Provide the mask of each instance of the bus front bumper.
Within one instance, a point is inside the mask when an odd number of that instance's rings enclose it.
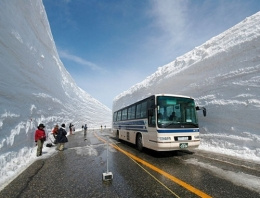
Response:
[[[182,150],[190,150],[196,148],[198,148],[200,143],[200,140],[193,140],[191,141],[183,141],[166,142],[162,142],[150,141],[151,147],[149,148],[159,151],[165,151]]]

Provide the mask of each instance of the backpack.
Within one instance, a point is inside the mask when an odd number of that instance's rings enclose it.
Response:
[[[48,143],[47,142],[46,147],[52,147],[52,143]]]

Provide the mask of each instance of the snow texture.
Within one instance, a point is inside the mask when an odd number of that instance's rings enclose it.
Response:
[[[200,149],[226,154],[249,160],[260,161],[260,120],[259,122],[260,111],[260,11],[252,16],[247,18],[238,24],[219,35],[211,39],[202,45],[183,55],[172,62],[162,67],[159,67],[157,71],[143,81],[135,85],[128,90],[115,97],[113,104],[113,110],[117,110],[132,103],[142,99],[152,94],[163,93],[186,95],[195,98],[197,104],[207,108],[207,117],[203,117],[201,112],[198,112],[201,132],[201,142]]]
[[[30,164],[36,157],[36,149],[34,139],[34,133],[38,125],[42,122],[46,127],[46,132],[49,133],[55,124],[60,124],[65,123],[68,131],[69,123],[73,123],[79,129],[85,122],[90,129],[104,125],[111,128],[111,121],[112,115],[110,109],[92,97],[76,85],[70,74],[66,70],[59,58],[50,28],[45,9],[41,0],[16,1],[0,0],[0,82],[0,158],[0,187],[4,183],[23,169],[25,165]]]

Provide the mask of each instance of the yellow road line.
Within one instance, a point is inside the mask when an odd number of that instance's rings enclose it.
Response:
[[[142,164],[157,172],[174,182],[185,188],[191,192],[192,192],[197,195],[204,198],[211,198],[211,196],[190,185],[183,181],[175,177],[164,171],[149,163],[141,159],[126,151],[113,144],[110,144],[110,146],[111,146],[123,153],[129,157]],[[106,141],[99,137],[95,134],[97,138],[104,142],[106,142]]]

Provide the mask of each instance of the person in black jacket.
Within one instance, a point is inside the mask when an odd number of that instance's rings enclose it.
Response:
[[[62,124],[60,129],[58,131],[57,138],[56,136],[57,144],[57,150],[62,151],[64,150],[64,146],[66,142],[68,142],[67,136],[66,138],[67,133],[65,129],[65,124]]]

